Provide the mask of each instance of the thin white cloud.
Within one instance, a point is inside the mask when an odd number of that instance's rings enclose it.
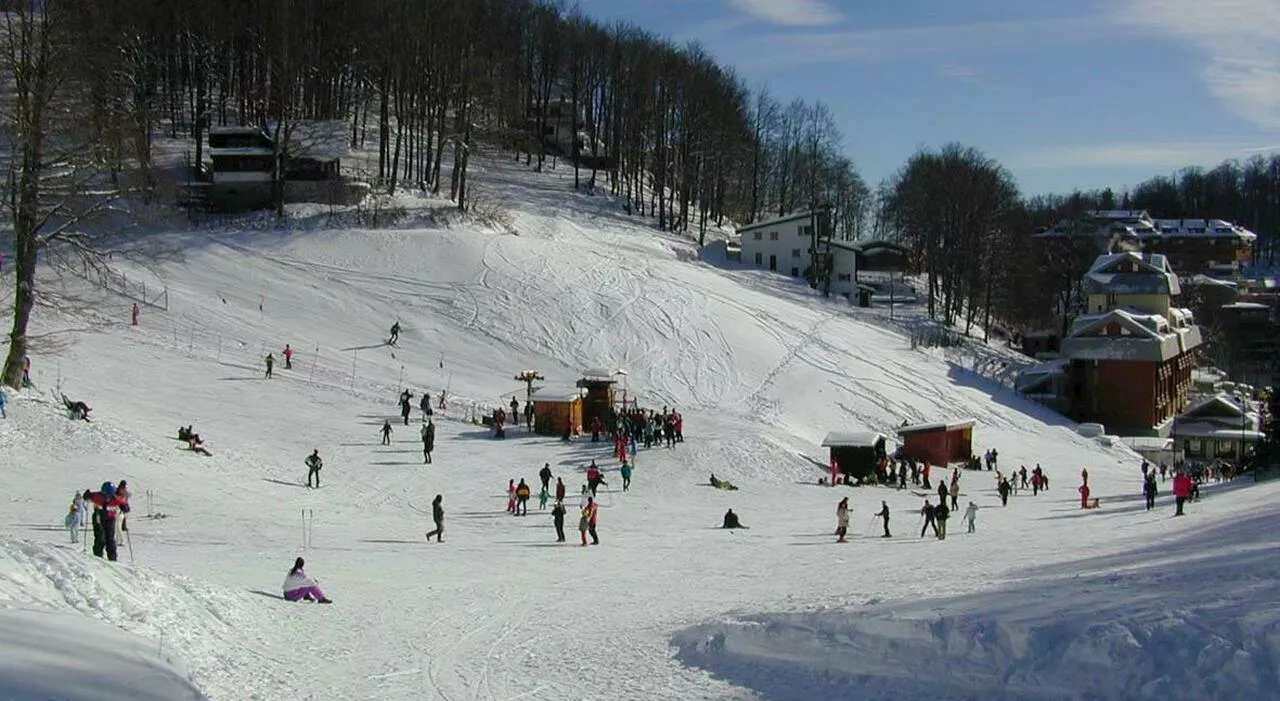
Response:
[[[987,54],[1055,43],[1105,39],[1133,31],[1095,16],[1067,18],[843,31],[814,31],[799,33],[780,33],[758,37],[726,47],[736,64],[790,68],[799,65],[879,60],[931,54],[953,56],[965,54]]]
[[[1023,168],[1098,168],[1131,167],[1148,169],[1175,168],[1193,165],[1211,166],[1228,159],[1246,159],[1253,155],[1280,150],[1280,146],[1261,146],[1249,143],[1222,141],[1205,141],[1201,142],[1121,142],[1101,144],[1050,147],[1018,154],[1009,159],[1011,166]]]
[[[1186,42],[1204,55],[1205,64],[1200,73],[1212,94],[1238,115],[1258,125],[1270,128],[1280,128],[1280,26],[1280,2],[1272,0],[1125,0],[1112,18],[1117,25],[1151,29]]]
[[[841,14],[822,0],[729,0],[731,5],[759,19],[775,24],[790,26],[819,26],[839,23],[843,18]]]

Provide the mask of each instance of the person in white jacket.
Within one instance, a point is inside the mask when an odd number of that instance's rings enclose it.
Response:
[[[846,536],[849,524],[850,512],[848,504],[848,498],[846,497],[839,502],[836,512],[838,524],[836,534],[838,537],[838,542],[846,542]]]
[[[978,508],[974,502],[970,501],[964,513],[964,518],[967,524],[967,529],[968,533],[975,533],[975,521]]]
[[[298,601],[307,600],[325,604],[332,603],[319,587],[317,582],[308,576],[304,570],[305,563],[302,557],[298,556],[283,585],[284,599],[291,601]]]

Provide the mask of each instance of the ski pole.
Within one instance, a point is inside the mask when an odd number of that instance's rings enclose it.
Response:
[[[131,564],[136,564],[134,557],[134,553],[131,542],[131,536],[129,530],[124,531],[126,543],[129,551]]]

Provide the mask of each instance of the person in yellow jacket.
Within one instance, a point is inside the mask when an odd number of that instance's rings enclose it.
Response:
[[[588,497],[586,505],[582,508],[580,518],[579,528],[581,533],[582,546],[587,546],[587,536],[590,535],[592,540],[592,544],[599,544],[598,536],[596,531],[596,527],[598,515],[598,506],[592,497]]]

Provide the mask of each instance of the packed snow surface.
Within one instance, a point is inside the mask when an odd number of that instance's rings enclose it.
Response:
[[[688,240],[656,233],[605,196],[572,195],[564,173],[536,174],[496,161],[473,176],[482,199],[508,210],[496,225],[426,216],[379,230],[347,226],[325,208],[295,208],[298,224],[282,230],[247,219],[141,238],[137,244],[161,255],[151,270],[129,269],[130,280],[168,291],[168,312],[144,307],[138,327],[128,326],[129,299],[101,295],[91,312],[42,316],[38,332],[62,342],[32,355],[36,389],[16,394],[0,427],[0,462],[5,468],[0,606],[6,616],[81,615],[86,625],[69,650],[98,646],[103,623],[130,637],[102,644],[123,654],[143,644],[155,657],[130,657],[162,678],[188,679],[211,699],[614,699],[983,698],[987,699],[1276,698],[1276,610],[1273,511],[1278,487],[1210,487],[1184,518],[1174,519],[1166,488],[1156,511],[1142,510],[1136,455],[1074,434],[1070,425],[989,379],[1014,356],[976,342],[959,349],[913,349],[908,334],[923,323],[916,308],[858,310],[780,276],[701,258]],[[961,502],[982,506],[974,536],[954,517],[948,540],[918,539],[921,492],[817,487],[828,459],[818,443],[828,431],[892,431],[899,424],[974,419],[975,450],[999,449],[1001,469],[1042,464],[1052,489],[999,506],[992,472],[964,474]],[[618,387],[648,408],[679,407],[687,441],[640,451],[631,490],[623,494],[608,444],[534,436],[515,428],[501,441],[471,418],[525,394],[515,374],[534,368],[555,386],[570,386],[589,368],[624,371]],[[60,526],[73,491],[125,478],[134,493],[129,535],[116,565],[94,560]],[[535,488],[544,462],[569,486],[568,544],[555,544],[549,511],[506,515],[507,480],[525,478]],[[577,545],[576,496],[591,459],[606,469],[597,547]],[[300,554],[335,605],[288,604],[278,598],[287,569]],[[418,398],[447,391],[431,466],[421,464]],[[851,543],[834,544],[834,508],[841,495],[854,507]],[[444,543],[424,542],[436,493],[447,511]],[[93,423],[67,421],[56,392],[93,406]],[[294,348],[294,367],[263,380],[263,356]],[[323,456],[322,489],[306,489],[303,459],[315,448]],[[211,458],[192,454],[174,437],[188,423],[206,440]],[[1103,509],[1081,511],[1075,489],[1083,466]],[[400,423],[395,397],[406,387],[415,393],[410,427]],[[886,501],[895,537],[884,540],[871,516]],[[726,533],[716,527],[728,507],[751,529]],[[732,493],[707,486],[711,472],[741,487]],[[112,668],[111,660],[85,651],[75,662]],[[404,327],[397,348],[383,344],[395,319]],[[377,430],[390,418],[393,444],[381,447]]]

